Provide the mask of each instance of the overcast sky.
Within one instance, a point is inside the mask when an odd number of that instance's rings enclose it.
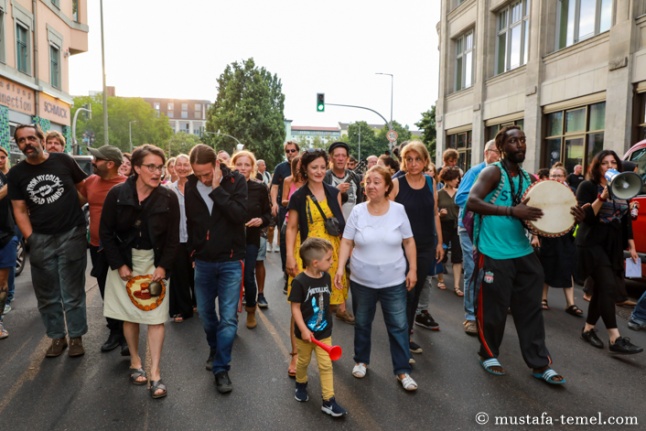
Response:
[[[364,0],[330,0],[317,2],[298,0],[243,0],[227,1],[181,0],[104,0],[104,17],[107,85],[116,87],[117,96],[157,97],[214,100],[217,94],[216,81],[227,64],[253,57],[255,62],[280,78],[285,99],[285,116],[298,126],[336,126],[338,122],[366,121],[379,124],[380,118],[369,111],[328,106],[325,113],[316,113],[316,92],[326,93],[326,102],[366,106],[380,112],[386,119],[390,118],[391,78],[375,72],[394,74],[393,119],[415,130],[422,113],[436,103],[439,65],[437,26],[440,15],[440,2],[436,0],[401,0],[397,2],[379,2]],[[89,52],[70,57],[70,94],[83,95],[102,89],[100,21],[99,0],[88,0]]]

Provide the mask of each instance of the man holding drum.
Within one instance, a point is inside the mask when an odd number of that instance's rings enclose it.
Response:
[[[476,221],[473,242],[480,252],[476,270],[483,269],[483,276],[478,295],[476,316],[481,347],[479,352],[481,364],[486,371],[497,376],[505,375],[505,370],[497,359],[504,332],[508,309],[511,309],[520,343],[521,351],[526,364],[532,369],[532,375],[550,384],[560,385],[566,382],[562,376],[550,368],[550,356],[545,343],[544,323],[540,305],[544,275],[541,265],[525,233],[524,220],[533,221],[543,217],[542,210],[527,205],[529,199],[520,199],[533,180],[520,165],[525,160],[526,144],[525,134],[516,126],[506,126],[499,131],[494,139],[503,159],[484,169],[479,176],[470,193],[466,209],[480,215]]]

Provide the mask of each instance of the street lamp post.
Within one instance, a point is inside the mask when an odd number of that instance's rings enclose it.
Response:
[[[236,141],[237,143],[236,149],[239,151],[243,149],[245,145],[241,143],[238,139],[233,136],[220,132],[212,132],[204,130],[202,133],[214,135],[219,135],[223,136],[228,137]]]
[[[393,114],[393,100],[394,80],[394,75],[389,73],[380,73],[379,71],[378,75],[383,75],[390,76],[391,78],[391,95],[390,118],[390,122],[389,126],[392,131]]]
[[[107,90],[105,64],[104,32],[103,15],[103,0],[101,0],[100,3],[101,30],[101,43],[102,65],[103,95],[102,93],[103,103],[103,112],[104,134],[104,144],[107,145],[109,144],[108,130],[108,110],[107,97],[108,99]]]
[[[137,123],[137,120],[131,120],[133,121],[129,121],[129,149],[131,154],[133,150],[132,137],[132,129],[131,127],[132,123]]]
[[[88,108],[78,108],[73,118],[72,125],[72,134],[73,144],[72,153],[75,154],[80,154],[80,150],[77,142],[76,135],[76,127],[78,116],[82,110],[83,111],[88,112],[91,118],[92,111],[91,108],[91,104],[87,104]]]
[[[383,75],[390,76],[391,78],[391,98],[390,115],[390,119],[389,130],[393,131],[393,99],[394,79],[394,75],[389,73],[380,73],[379,71],[378,75]],[[397,140],[393,141],[392,142],[389,138],[389,143],[391,151],[396,141]]]

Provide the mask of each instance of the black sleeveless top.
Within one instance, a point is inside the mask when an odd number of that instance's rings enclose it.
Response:
[[[412,230],[417,249],[425,249],[434,248],[436,244],[436,233],[434,212],[435,208],[434,194],[428,184],[428,180],[422,189],[416,190],[411,188],[405,176],[398,177],[399,183],[399,191],[395,199],[395,201],[403,205],[406,211]]]

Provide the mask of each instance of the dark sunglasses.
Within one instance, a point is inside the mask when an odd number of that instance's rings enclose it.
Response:
[[[291,153],[295,153],[299,151],[296,149],[285,149],[285,153],[287,154]]]

